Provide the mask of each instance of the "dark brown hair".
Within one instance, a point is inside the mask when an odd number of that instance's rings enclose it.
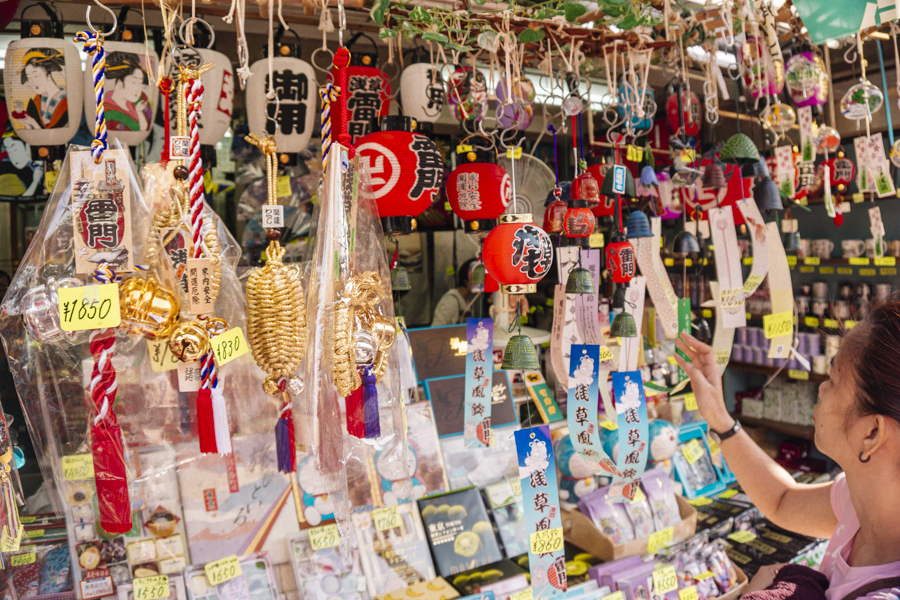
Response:
[[[855,403],[858,414],[862,416],[875,415],[882,415],[900,422],[900,302],[887,302],[878,305],[872,309],[871,313],[848,334],[850,344],[840,349],[847,352],[852,363],[856,383],[859,390]]]

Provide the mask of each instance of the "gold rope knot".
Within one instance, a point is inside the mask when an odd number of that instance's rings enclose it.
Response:
[[[274,136],[269,136],[265,138],[261,138],[255,134],[251,133],[245,136],[245,141],[258,147],[262,153],[267,156],[273,156],[277,154],[277,148]]]
[[[179,79],[181,82],[186,83],[192,80],[200,78],[202,74],[215,68],[214,63],[205,63],[195,68],[186,68],[182,65],[178,65],[179,71]]]

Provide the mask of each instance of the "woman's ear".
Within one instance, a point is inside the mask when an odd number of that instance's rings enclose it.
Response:
[[[870,415],[862,419],[864,423],[864,436],[862,442],[862,451],[859,459],[866,463],[870,457],[880,448],[885,444],[890,434],[888,430],[890,426],[887,419],[882,415]]]

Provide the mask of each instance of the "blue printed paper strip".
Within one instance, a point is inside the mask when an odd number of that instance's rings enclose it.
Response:
[[[598,378],[600,345],[572,345],[571,349],[568,384],[567,411],[569,432],[574,448],[583,458],[595,474],[612,474],[621,477],[621,473],[614,463],[603,450],[599,435],[598,418],[598,399],[599,393]]]
[[[639,487],[640,481],[645,469],[649,445],[648,420],[645,396],[640,371],[629,371],[612,373],[616,412],[618,419],[618,443],[617,466],[623,476],[614,478],[608,497],[609,502],[621,502],[632,500]]]
[[[534,600],[544,600],[563,593],[567,590],[566,568],[563,544],[563,532],[560,513],[557,479],[551,439],[548,425],[515,431],[515,438],[524,507],[524,522],[529,538],[529,564]]]
[[[491,434],[490,430],[491,420],[491,386],[493,366],[492,342],[493,338],[493,320],[488,318],[468,318],[467,323],[467,348],[465,378],[465,396],[464,407],[465,413],[464,434],[465,448],[481,448],[490,446]]]

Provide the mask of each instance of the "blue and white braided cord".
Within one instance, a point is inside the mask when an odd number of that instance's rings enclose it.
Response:
[[[95,138],[91,145],[91,152],[95,162],[99,162],[103,151],[108,148],[104,104],[105,73],[106,63],[102,34],[83,31],[76,34],[74,41],[84,43],[84,51],[92,55],[92,73],[94,88],[96,108],[95,115]]]

